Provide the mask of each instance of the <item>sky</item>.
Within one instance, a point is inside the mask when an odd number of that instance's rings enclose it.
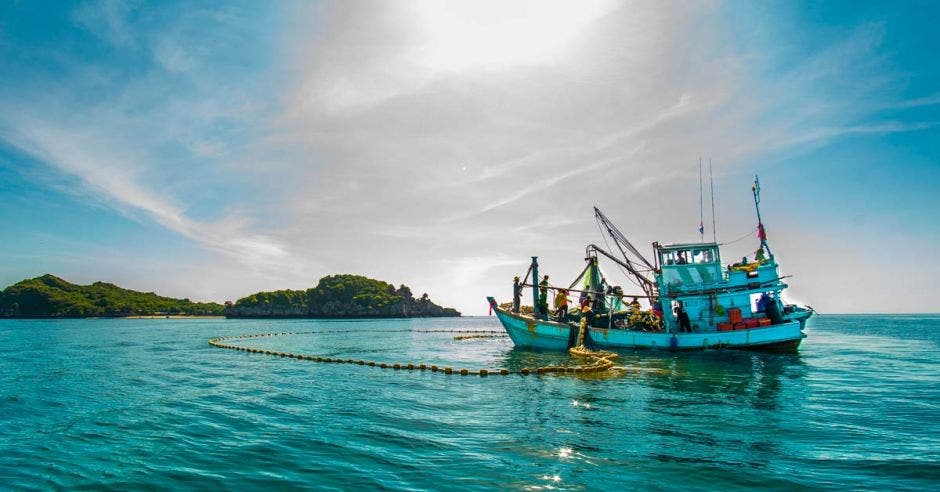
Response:
[[[3,2],[0,12],[0,287],[49,272],[80,284],[102,281],[169,296],[222,302],[264,290],[310,288],[324,275],[350,272],[405,285],[465,314],[486,314],[486,295],[510,298],[512,276],[524,274],[533,255],[555,284],[566,284],[580,272],[587,244],[604,244],[591,208],[599,206],[639,249],[651,257],[651,244],[699,240],[699,158],[706,162],[705,237],[713,237],[706,169],[712,164],[718,240],[726,263],[758,249],[751,185],[756,173],[762,184],[761,212],[771,245],[790,286],[784,298],[827,312],[938,312],[940,178],[940,43],[938,2],[533,1],[115,2]],[[608,265],[610,282],[632,286]]]

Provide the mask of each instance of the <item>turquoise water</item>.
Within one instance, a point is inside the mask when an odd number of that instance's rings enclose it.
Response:
[[[213,336],[263,332],[326,330],[337,332],[237,341],[244,345],[337,357],[473,368],[519,367],[566,362],[567,355],[514,351],[507,339],[454,340],[453,334],[417,332],[438,329],[499,329],[495,318],[338,322],[299,320],[0,320],[0,489],[90,488],[97,489],[367,489],[648,489],[652,490],[819,489],[937,489],[940,475],[940,316],[820,316],[812,320],[799,356],[724,351],[685,354],[626,352],[620,360],[637,369],[614,377],[588,379],[564,375],[479,378],[311,362],[212,348],[205,342]]]

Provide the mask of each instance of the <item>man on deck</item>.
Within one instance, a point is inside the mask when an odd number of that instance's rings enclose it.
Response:
[[[682,301],[678,301],[677,306],[675,312],[679,326],[679,332],[692,332],[690,321],[688,314],[685,309]]]
[[[522,286],[520,283],[520,279],[517,275],[515,278],[514,276],[513,293],[513,299],[512,312],[516,313],[520,312],[520,308],[522,291]]]
[[[562,322],[567,322],[568,300],[568,296],[567,298],[568,291],[565,289],[560,289],[556,295],[554,300],[555,314],[558,320]]]
[[[548,308],[547,293],[549,285],[548,281],[550,276],[545,275],[542,280],[539,284],[539,314],[544,317],[547,317],[548,313]]]

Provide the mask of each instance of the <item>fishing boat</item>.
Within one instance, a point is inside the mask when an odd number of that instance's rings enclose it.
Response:
[[[758,221],[756,232],[760,245],[752,258],[724,266],[721,257],[721,245],[717,241],[673,244],[653,243],[653,261],[648,261],[598,208],[594,208],[596,221],[619,249],[620,256],[591,243],[586,249],[584,271],[568,286],[551,286],[544,280],[539,283],[538,258],[533,256],[527,275],[514,281],[514,302],[501,305],[492,297],[486,298],[515,346],[545,350],[567,350],[582,339],[587,347],[598,349],[640,349],[697,350],[719,348],[795,352],[803,339],[806,322],[814,313],[811,307],[784,303],[782,294],[788,286],[779,272],[779,265],[767,242],[767,234],[760,217],[760,183],[756,176],[752,189]],[[609,286],[600,268],[600,257],[615,263],[643,292],[625,295],[620,288]],[[549,292],[560,292],[565,296],[578,294],[579,300],[574,308],[548,312]],[[533,307],[521,306],[522,290],[531,289]],[[640,298],[648,303],[649,309],[641,309]]]

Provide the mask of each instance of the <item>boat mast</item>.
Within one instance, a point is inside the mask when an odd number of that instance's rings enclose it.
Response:
[[[713,242],[717,244],[716,218],[715,213],[714,188],[712,168],[712,161],[709,157],[709,173],[710,185],[711,205],[713,228]]]
[[[702,159],[700,156],[699,161],[699,167],[700,189],[700,220],[699,229],[701,242],[704,243],[704,220],[703,197],[703,168]]]
[[[772,253],[767,243],[767,238],[766,231],[762,223],[759,207],[760,199],[760,186],[758,177],[755,173],[755,179],[754,184],[752,187],[752,191],[754,198],[756,213],[758,221],[758,234],[761,244],[761,248],[765,248],[769,256],[772,258]]]
[[[532,278],[533,308],[533,319],[539,319],[540,315],[539,308],[538,269],[537,256],[532,256],[531,270],[532,274]]]

